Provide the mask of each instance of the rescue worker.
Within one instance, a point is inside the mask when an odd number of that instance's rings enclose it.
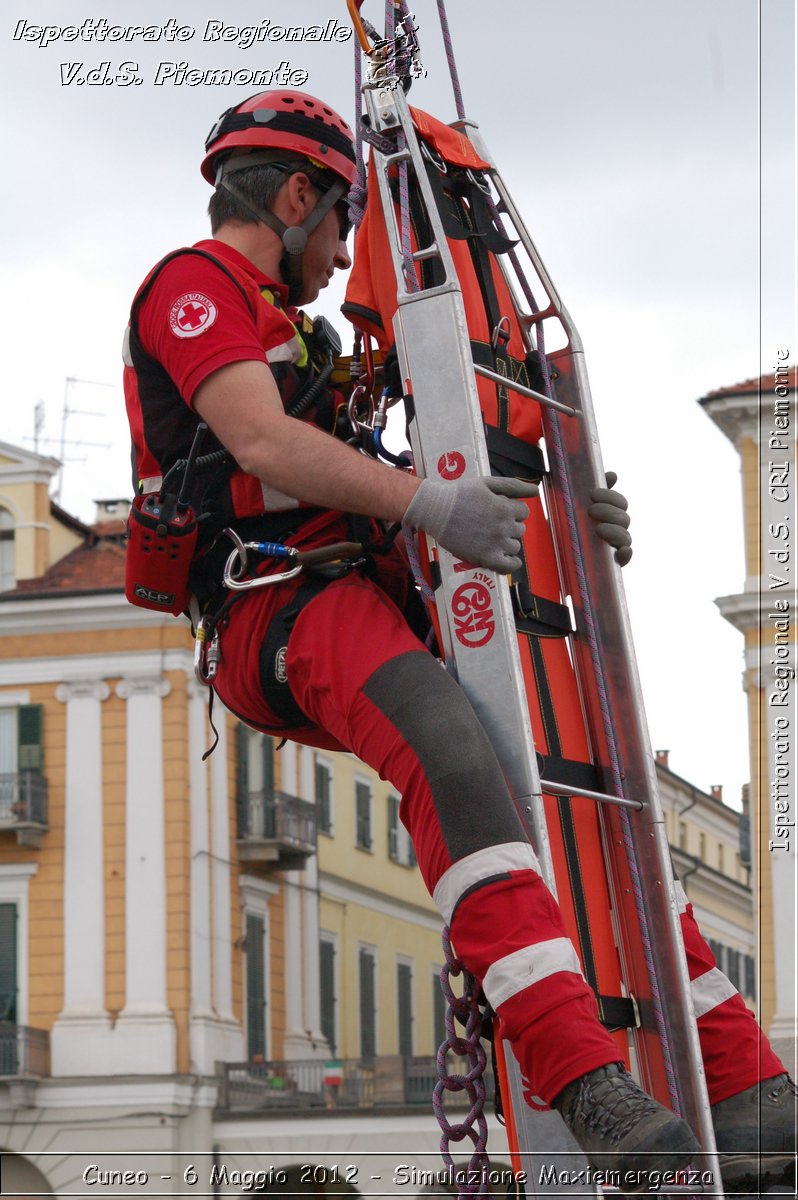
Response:
[[[496,479],[424,482],[355,451],[340,438],[338,398],[327,389],[309,390],[330,345],[295,309],[314,300],[337,271],[349,268],[347,191],[356,177],[352,133],[331,107],[300,91],[261,92],[223,114],[209,135],[201,173],[215,189],[209,205],[212,238],[163,259],[146,278],[133,303],[126,353],[126,399],[134,445],[136,486],[152,492],[177,461],[186,458],[200,420],[211,429],[201,453],[225,448],[229,454],[196,474],[191,499],[202,520],[190,583],[203,611],[216,614],[222,652],[214,687],[227,707],[251,727],[321,748],[350,750],[395,785],[424,880],[451,929],[456,950],[502,1018],[533,1093],[558,1109],[595,1166],[658,1170],[690,1162],[698,1147],[687,1124],[641,1091],[618,1059],[617,1047],[598,1020],[596,1003],[507,790],[491,744],[459,687],[424,645],[425,618],[399,545],[385,546],[385,523],[403,522],[429,534],[454,555],[502,574],[516,569],[532,482]],[[795,1090],[734,987],[721,975],[685,901],[682,922],[716,1129],[729,1184],[782,1179],[794,1144]],[[376,548],[361,564],[331,577],[309,575],[231,596],[222,585],[222,568],[232,548],[225,526],[244,538],[304,548],[364,538]],[[624,562],[630,556],[626,502],[610,486],[595,495],[597,529]],[[773,1152],[761,1168],[756,1150]]]

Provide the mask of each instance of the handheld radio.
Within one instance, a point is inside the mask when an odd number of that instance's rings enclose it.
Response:
[[[187,459],[176,464],[163,480],[160,491],[136,497],[129,516],[126,558],[126,598],[133,605],[179,616],[188,606],[190,597],[189,575],[198,533],[196,517],[188,502],[189,489],[193,478],[200,446],[208,427],[204,422],[199,424]],[[184,467],[181,485],[177,496],[168,490],[169,476]]]

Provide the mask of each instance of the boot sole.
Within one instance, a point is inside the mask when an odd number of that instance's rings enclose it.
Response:
[[[720,1154],[721,1172],[725,1191],[730,1194],[755,1194],[763,1192],[768,1188],[780,1185],[794,1183],[796,1174],[796,1159],[794,1153],[744,1154]]]

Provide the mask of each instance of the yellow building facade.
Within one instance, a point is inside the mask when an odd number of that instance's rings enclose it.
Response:
[[[734,445],[740,457],[745,551],[745,582],[741,592],[717,600],[722,615],[743,634],[745,662],[743,684],[748,699],[754,884],[758,900],[757,946],[761,977],[761,1022],[786,1062],[794,1067],[797,1022],[795,913],[798,894],[798,853],[795,835],[797,793],[796,788],[796,551],[796,366],[789,366],[787,351],[779,351],[770,374],[710,393],[700,401],[704,411]]]

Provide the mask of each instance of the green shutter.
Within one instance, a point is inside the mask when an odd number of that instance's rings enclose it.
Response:
[[[246,919],[246,940],[247,1032],[248,1054],[250,1061],[256,1058],[265,1058],[266,1050],[266,1012],[265,973],[265,927],[263,918],[247,912]]]
[[[249,790],[249,762],[248,758],[249,746],[249,729],[240,722],[237,727],[237,764],[236,787],[238,798],[247,797]]]
[[[1,903],[0,908],[0,1021],[16,1023],[17,1017],[17,908],[15,903]]]
[[[327,765],[316,761],[315,766],[315,789],[318,825],[320,832],[331,833],[330,784],[330,773]]]
[[[262,772],[262,786],[260,803],[262,807],[263,819],[263,836],[267,838],[275,838],[277,834],[277,819],[276,802],[274,788],[274,749],[271,737],[264,735],[262,739],[261,750]]]
[[[44,767],[43,750],[43,706],[39,704],[19,705],[18,712],[18,771],[28,770],[42,776]]]
[[[756,994],[755,961],[753,957],[749,955],[745,955],[744,960],[744,985],[742,989],[747,996],[754,998]]]
[[[356,845],[365,849],[371,849],[372,845],[371,820],[371,789],[368,784],[356,783]]]
[[[249,794],[249,731],[245,725],[239,723],[236,730],[237,765],[236,770],[236,806],[238,822],[237,835],[241,838],[249,837],[251,830],[251,820]]]
[[[393,794],[389,794],[388,799],[388,854],[389,858],[395,861],[399,862],[399,798]]]
[[[328,1041],[332,1055],[336,1055],[335,1026],[336,1007],[335,984],[335,944],[331,941],[325,939],[320,941],[320,1013],[321,1031]]]
[[[271,737],[264,734],[262,744],[263,793],[265,797],[273,797],[274,793],[274,745]]]
[[[376,1048],[375,974],[375,962],[373,954],[370,950],[361,948],[359,952],[360,1027],[360,1036],[361,1058],[369,1060],[375,1058]]]
[[[413,1048],[413,1035],[412,1026],[413,1022],[412,1005],[412,967],[406,963],[397,963],[397,993],[398,1053],[405,1058],[412,1057]]]

